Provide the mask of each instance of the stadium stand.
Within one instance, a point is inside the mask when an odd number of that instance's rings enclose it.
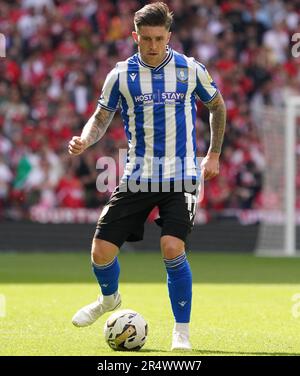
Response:
[[[97,208],[107,202],[110,192],[101,193],[96,190],[95,183],[99,170],[95,169],[97,159],[105,154],[118,160],[118,150],[127,146],[120,116],[116,115],[104,138],[79,158],[71,158],[67,153],[67,144],[72,135],[79,135],[83,126],[95,108],[105,76],[117,61],[124,59],[136,51],[131,38],[133,12],[147,2],[143,1],[80,0],[69,2],[58,0],[21,0],[9,2],[2,2],[0,6],[0,32],[6,36],[6,58],[1,58],[0,71],[0,219],[29,219],[32,212],[57,208]],[[281,107],[290,93],[300,94],[300,61],[291,56],[291,37],[300,26],[300,1],[285,2],[280,0],[264,1],[171,0],[166,2],[175,13],[175,22],[172,29],[173,34],[170,45],[177,50],[196,58],[205,65],[222,92],[228,111],[228,120],[223,151],[220,176],[207,183],[205,197],[201,205],[210,217],[231,209],[256,209],[260,207],[262,198],[261,192],[262,178],[266,165],[262,147],[253,115],[256,109],[265,104]],[[207,150],[209,139],[208,110],[199,102],[197,123],[198,156],[203,156]]]

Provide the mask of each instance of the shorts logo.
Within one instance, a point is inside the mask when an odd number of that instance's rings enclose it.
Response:
[[[190,221],[193,221],[195,216],[197,204],[197,195],[196,195],[189,193],[185,192],[184,194],[185,196],[185,200],[187,204],[187,207],[189,214]]]
[[[186,68],[176,68],[176,76],[178,81],[183,82],[187,82],[188,80],[188,69]]]

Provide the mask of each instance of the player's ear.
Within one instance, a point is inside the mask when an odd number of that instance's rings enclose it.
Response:
[[[138,45],[138,35],[136,31],[132,31],[132,36],[136,44],[137,43]]]
[[[168,34],[167,45],[169,43],[172,33],[173,32],[169,32]]]

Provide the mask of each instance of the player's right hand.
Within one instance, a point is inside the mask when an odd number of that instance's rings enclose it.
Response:
[[[82,140],[81,137],[76,136],[75,135],[69,143],[68,148],[68,150],[69,154],[74,155],[80,155],[87,147],[86,141]]]

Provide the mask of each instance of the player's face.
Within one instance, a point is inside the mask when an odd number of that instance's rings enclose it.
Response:
[[[164,26],[141,26],[137,32],[132,32],[132,35],[135,41],[138,45],[138,47],[142,60],[146,63],[150,65],[155,66],[159,65],[164,59],[166,55],[166,47],[169,42],[171,34]]]

